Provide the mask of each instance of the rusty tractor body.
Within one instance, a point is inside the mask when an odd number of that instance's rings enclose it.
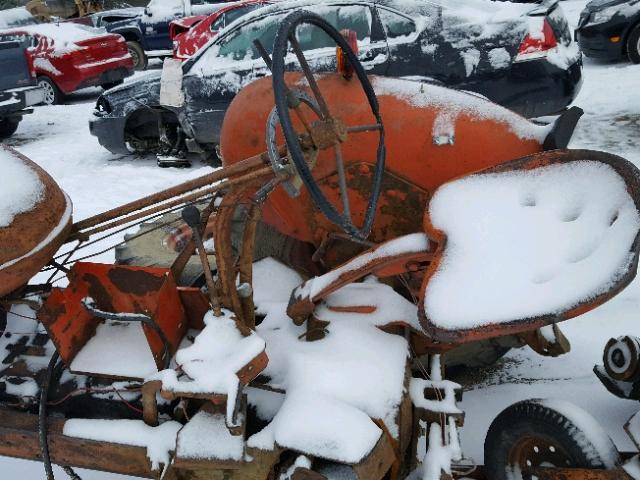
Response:
[[[223,169],[70,225],[69,201],[48,176],[25,158],[9,151],[42,179],[48,209],[39,203],[0,230],[0,240],[13,248],[3,261],[1,300],[4,323],[16,322],[16,309],[28,306],[38,318],[22,318],[34,335],[15,337],[1,371],[0,454],[44,461],[47,478],[53,478],[51,462],[150,478],[193,479],[328,479],[332,467],[361,480],[401,479],[418,470],[425,480],[460,477],[494,479],[481,468],[465,468],[457,434],[465,415],[456,405],[462,395],[460,386],[443,379],[442,354],[469,343],[516,334],[542,354],[556,356],[569,350],[568,342],[556,324],[595,308],[619,292],[635,277],[640,246],[640,174],[628,161],[605,153],[548,148],[567,146],[554,137],[555,128],[536,125],[479,97],[424,83],[368,77],[342,35],[319,17],[300,10],[283,20],[271,57],[257,44],[274,77],[256,81],[239,94],[228,111],[222,139]],[[558,305],[509,312],[503,318],[471,317],[472,324],[448,322],[430,305],[459,238],[443,226],[435,205],[446,191],[470,181],[524,178],[588,168],[607,174],[620,200],[601,227],[609,249],[623,258],[611,278],[599,279],[581,295]],[[157,267],[89,263],[84,249],[146,219],[180,209],[191,233],[169,266]],[[314,264],[317,274],[303,274],[295,262],[285,266],[295,288],[277,301],[260,293],[253,260],[261,224],[310,247],[300,264]],[[529,463],[526,437],[515,452],[505,453],[507,467],[492,463],[487,472],[517,471],[540,478],[632,478],[614,462],[598,469],[569,459],[559,467],[547,459]],[[342,72],[314,75],[294,33],[300,25],[322,29],[340,48]],[[196,255],[202,265],[203,287],[181,284],[182,273]],[[49,281],[27,283],[41,270],[51,278],[62,271],[70,283],[62,289]],[[169,435],[165,452],[145,450],[145,439]],[[561,267],[568,283],[577,280],[583,257]],[[256,397],[275,394],[281,407],[266,414]],[[103,422],[136,428],[133,440],[114,433]],[[203,243],[206,230],[214,233],[215,266]],[[292,50],[303,73],[284,72]],[[336,415],[362,428],[330,428]],[[304,362],[286,365],[289,347]],[[291,426],[308,425],[304,435],[290,436]],[[535,208],[535,202],[525,197],[517,208]],[[361,355],[371,362],[384,361],[377,369],[361,363]],[[359,435],[358,449],[352,450],[348,435]],[[47,418],[47,409],[54,409],[66,419]],[[240,217],[244,226],[238,234],[232,227]],[[558,220],[568,224],[578,219],[579,214]],[[632,225],[616,235],[622,220]],[[385,373],[390,380],[385,386],[378,383]],[[328,404],[334,413],[322,417]],[[72,375],[60,376],[65,367]]]

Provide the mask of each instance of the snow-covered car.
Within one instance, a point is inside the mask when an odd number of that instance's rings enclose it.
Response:
[[[121,36],[107,33],[94,28],[72,23],[33,25],[0,31],[0,41],[8,41],[18,39],[25,39],[30,43],[27,53],[36,71],[39,86],[45,90],[45,101],[48,105],[62,102],[65,95],[86,87],[99,85],[106,89],[110,88],[122,82],[125,78],[133,73],[133,60],[127,49],[127,44]]]
[[[185,60],[192,56],[218,34],[218,32],[239,18],[271,2],[266,0],[246,0],[239,2],[232,2],[228,4],[220,4],[220,9],[207,16],[199,16],[187,17],[171,22],[170,27],[170,34],[173,41],[173,57],[181,60]]]
[[[179,105],[163,106],[160,98],[161,72],[155,72],[103,94],[98,100],[94,116],[90,122],[91,132],[110,152],[124,154],[133,151],[163,151],[158,139],[185,139],[184,144],[191,152],[211,152],[219,141],[220,130],[226,109],[239,90],[257,78],[268,75],[269,71],[253,42],[257,39],[270,52],[279,23],[291,10],[303,8],[321,15],[340,30],[347,29],[356,32],[360,59],[368,73],[393,77],[407,77],[439,83],[478,93],[527,117],[535,117],[559,112],[572,102],[581,85],[582,65],[580,52],[573,42],[567,22],[557,0],[535,5],[517,4],[477,0],[435,3],[418,0],[361,0],[353,3],[342,0],[307,1],[278,2],[250,13],[228,26],[190,59],[183,63],[180,72],[184,102]],[[336,70],[335,46],[324,34],[309,28],[299,33],[301,46],[319,69]]]
[[[589,57],[612,60],[617,60],[627,56],[632,63],[640,63],[640,3],[636,0],[594,0],[589,2],[581,13],[575,36],[583,53]]]
[[[34,17],[26,9],[19,7],[0,11],[0,30],[26,26],[29,25],[33,25],[37,23]]]

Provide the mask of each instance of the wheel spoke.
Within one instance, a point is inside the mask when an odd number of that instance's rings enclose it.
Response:
[[[378,124],[372,124],[370,125],[364,125],[349,127],[347,129],[347,133],[357,133],[373,131],[378,131],[382,129],[382,125]]]
[[[349,202],[347,185],[343,159],[341,145],[340,143],[336,143],[334,147],[335,149],[335,155],[337,168],[338,172],[340,193],[341,198],[343,207],[343,217],[351,221],[350,205]]]
[[[295,36],[295,34],[289,35],[289,41],[300,64],[304,74],[315,97],[325,120],[331,118],[331,116],[326,102],[322,94],[305,57]]]

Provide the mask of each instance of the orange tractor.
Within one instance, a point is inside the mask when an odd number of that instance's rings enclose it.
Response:
[[[83,467],[149,478],[194,479],[284,479],[599,478],[634,478],[610,442],[591,438],[583,417],[554,402],[534,401],[512,406],[498,417],[487,435],[485,466],[475,466],[463,456],[458,434],[464,420],[460,386],[443,378],[445,358],[464,346],[512,335],[544,355],[560,355],[569,345],[556,324],[595,308],[622,290],[635,277],[640,249],[640,172],[624,159],[601,152],[565,149],[579,113],[573,109],[549,126],[535,124],[480,97],[429,83],[367,76],[346,37],[318,16],[299,10],[283,20],[270,55],[256,43],[273,74],[246,87],[228,109],[222,134],[223,168],[202,177],[72,224],[70,200],[39,167],[11,150],[2,153],[19,186],[0,199],[0,236],[5,247],[0,255],[0,291],[7,333],[1,340],[9,353],[1,373],[0,454],[44,461],[47,478],[53,478],[52,463]],[[88,264],[89,248],[141,222],[179,209],[189,229],[170,265]],[[320,28],[337,43],[339,72],[315,75],[296,40],[296,28]],[[201,286],[183,280],[194,262],[200,264]],[[302,73],[289,72],[295,58]]]

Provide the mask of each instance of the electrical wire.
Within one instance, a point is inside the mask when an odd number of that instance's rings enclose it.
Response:
[[[57,350],[52,356],[50,360],[42,382],[40,394],[40,400],[38,414],[38,431],[41,454],[47,480],[55,480],[50,455],[48,443],[47,416],[47,408],[49,391],[52,385],[55,371],[58,364],[59,356]],[[63,469],[69,476],[73,480],[81,480],[81,478],[75,473],[71,467],[64,466]]]

